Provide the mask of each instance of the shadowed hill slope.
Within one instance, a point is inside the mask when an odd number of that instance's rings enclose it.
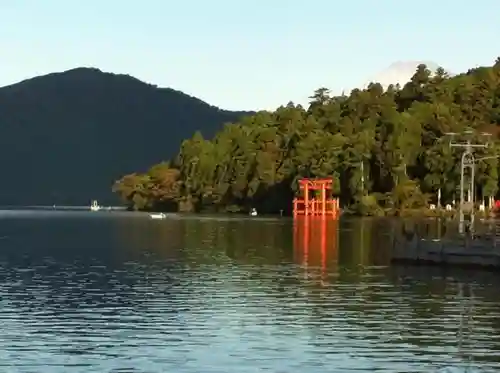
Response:
[[[143,169],[175,155],[182,140],[190,137],[199,129],[204,136],[212,136],[227,122],[237,121],[241,116],[252,113],[224,111],[176,90],[156,87],[126,75],[117,75],[90,68],[78,68],[69,71],[41,76],[12,85],[0,88],[0,151],[3,179],[0,185],[0,205],[61,204],[88,204],[90,199],[97,199],[104,203],[112,203],[116,200],[109,190],[113,181],[125,173]]]

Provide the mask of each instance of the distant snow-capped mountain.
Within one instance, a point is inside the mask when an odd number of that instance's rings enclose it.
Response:
[[[386,90],[389,85],[398,83],[402,86],[408,82],[415,73],[418,65],[425,64],[430,71],[434,73],[439,66],[437,63],[430,61],[399,61],[392,64],[366,81],[363,88],[366,88],[370,83],[375,82],[380,83]]]

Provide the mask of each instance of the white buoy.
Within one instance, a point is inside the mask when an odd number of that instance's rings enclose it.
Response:
[[[153,219],[165,219],[166,217],[167,216],[163,213],[152,213],[151,215],[150,213],[150,218]]]
[[[93,200],[90,208],[91,211],[99,211],[101,207],[98,205],[97,200]]]

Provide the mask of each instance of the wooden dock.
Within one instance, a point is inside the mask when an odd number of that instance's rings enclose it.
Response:
[[[400,263],[422,265],[457,266],[462,267],[479,268],[500,269],[500,228],[500,224],[496,224],[494,230],[488,233],[479,235],[475,235],[468,233],[461,235],[446,236],[437,238],[422,238],[415,232],[395,235],[393,239],[392,255],[391,260],[394,263]]]

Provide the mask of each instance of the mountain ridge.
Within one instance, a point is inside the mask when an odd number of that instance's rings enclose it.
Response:
[[[110,193],[110,185],[121,174],[146,168],[151,164],[174,157],[182,141],[199,131],[206,137],[211,137],[226,123],[235,121],[244,116],[255,112],[224,110],[195,97],[170,88],[160,88],[129,75],[104,72],[97,68],[77,67],[73,69],[29,78],[0,88],[0,157],[4,159],[3,170],[13,181],[0,186],[0,205],[72,204],[79,205],[89,203],[89,199],[97,199],[105,203],[113,203],[116,198]]]
[[[171,92],[179,93],[186,97],[196,100],[216,109],[223,112],[235,112],[232,110],[228,110],[212,104],[197,97],[184,92],[181,90],[168,87],[163,87],[150,83],[144,81],[129,74],[108,72],[95,67],[76,67],[68,70],[48,73],[20,80],[20,81],[2,86],[0,86],[0,90],[7,89],[18,89],[27,84],[38,84],[38,82],[42,82],[48,78],[57,78],[61,77],[65,78],[77,74],[88,74],[93,73],[114,78],[127,79],[133,82],[141,84],[149,88]],[[248,111],[242,110],[241,112],[247,112],[252,113],[256,111]]]

